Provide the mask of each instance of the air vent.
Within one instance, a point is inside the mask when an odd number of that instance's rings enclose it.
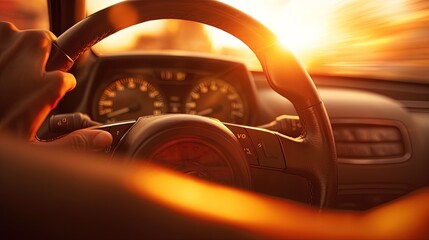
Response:
[[[408,138],[404,127],[399,123],[388,121],[365,121],[361,120],[357,121],[346,120],[342,121],[337,121],[332,124],[333,131],[336,143],[337,153],[339,162],[357,164],[371,164],[394,163],[406,161],[410,155],[410,150]]]

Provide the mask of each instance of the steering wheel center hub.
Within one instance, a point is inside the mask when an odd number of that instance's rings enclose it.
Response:
[[[155,116],[140,118],[130,129],[115,151],[117,152],[124,153],[136,160],[143,160],[158,164],[183,173],[210,181],[222,184],[244,188],[250,188],[250,172],[248,163],[240,145],[234,134],[221,123],[215,120],[204,117],[192,115],[178,114],[174,115]]]
[[[234,172],[228,159],[223,153],[219,151],[219,146],[215,146],[204,141],[202,139],[189,136],[190,137],[182,137],[168,141],[152,150],[153,153],[149,156],[148,160],[159,164],[186,174],[221,184],[228,185],[234,185]]]

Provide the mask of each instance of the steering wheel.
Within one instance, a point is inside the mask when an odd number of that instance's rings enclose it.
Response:
[[[250,47],[260,61],[269,84],[274,90],[292,102],[303,126],[303,134],[296,139],[278,133],[250,127],[221,123],[215,120],[197,116],[183,115],[170,115],[142,118],[127,125],[127,130],[120,135],[120,141],[115,148],[115,152],[125,153],[131,158],[165,159],[172,156],[168,154],[174,148],[183,149],[187,147],[202,149],[220,160],[215,164],[216,168],[222,167],[222,171],[228,172],[227,177],[214,177],[208,173],[188,167],[184,172],[194,175],[210,175],[211,180],[246,188],[251,188],[251,177],[249,171],[249,162],[262,167],[305,176],[310,182],[312,187],[312,196],[311,203],[322,208],[333,205],[337,190],[337,171],[335,146],[330,122],[325,108],[310,76],[291,52],[281,46],[275,35],[258,21],[234,8],[220,2],[211,0],[183,0],[179,1],[163,0],[138,0],[122,2],[104,9],[84,19],[66,31],[54,42],[47,69],[68,71],[79,56],[93,45],[108,36],[124,28],[147,21],[162,19],[178,19],[198,22],[216,27],[233,35]],[[106,125],[104,129],[110,129],[117,126]],[[246,150],[254,150],[250,157]]]

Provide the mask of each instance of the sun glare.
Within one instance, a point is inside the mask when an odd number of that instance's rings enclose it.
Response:
[[[245,12],[261,22],[271,29],[278,37],[284,45],[300,56],[301,60],[307,61],[306,59],[311,57],[313,50],[324,44],[329,35],[330,17],[333,6],[345,1],[335,0],[316,1],[312,0],[268,0],[264,1],[256,0],[221,0],[221,1]],[[138,44],[139,39],[143,35],[156,35],[165,30],[165,22],[159,21],[154,21],[123,30],[120,34],[115,34],[96,45],[94,49],[99,52],[113,52],[124,51],[131,49]],[[241,58],[246,59],[250,68],[258,68],[259,64],[254,55],[249,52],[243,43],[231,35],[220,30],[209,26],[203,26],[211,42],[211,49],[208,51],[232,55],[236,55]],[[92,0],[87,3],[88,14],[90,14],[101,9],[121,1],[121,0]]]
[[[223,2],[239,9],[245,12],[260,21],[271,29],[279,38],[284,45],[294,51],[304,53],[320,45],[328,35],[330,15],[333,5],[346,1],[334,0],[317,1],[311,0],[268,0],[264,1],[256,0],[220,0]],[[103,41],[101,48],[108,48],[116,50],[126,49],[135,42],[135,37],[140,33],[149,32],[146,23],[144,28],[135,27],[125,31],[121,36],[114,36],[107,40]],[[227,47],[235,49],[244,47],[242,43],[234,37],[224,32],[214,28],[206,26],[206,30],[211,39],[216,39],[216,41],[212,41],[212,47],[217,50]],[[91,13],[121,1],[119,0],[90,0],[87,6],[88,12]],[[161,25],[158,23],[152,30]]]
[[[327,2],[323,1],[301,0],[281,1],[277,0],[257,1],[241,0],[221,0],[247,13],[269,27],[279,38],[285,46],[292,48],[296,51],[307,48],[320,40],[323,35],[326,28],[327,17],[325,16],[329,9]],[[329,0],[333,2],[338,0]],[[313,10],[317,8],[317,12]]]
[[[427,6],[416,0],[276,0],[218,0],[245,12],[265,25],[275,33],[283,45],[294,52],[307,69],[313,73],[334,74],[347,72],[374,78],[384,78],[388,77],[380,69],[386,68],[390,63],[390,70],[395,70],[394,75],[398,78],[411,77],[421,79],[427,70],[426,64],[429,49],[427,45],[427,25],[429,13]],[[234,37],[218,29],[208,26],[168,20],[164,21],[153,21],[128,28],[102,41],[94,47],[98,54],[140,50],[181,50],[226,55],[238,58],[244,61],[251,70],[261,70],[260,65],[255,56],[244,44]],[[120,1],[118,0],[87,0],[87,8],[89,14]],[[420,51],[409,52],[410,46]]]
[[[124,1],[122,0],[89,0],[91,1],[86,1],[86,5],[88,13],[90,14],[105,8],[115,4]]]
[[[302,51],[321,44],[325,38],[329,36],[329,28],[333,9],[348,2],[350,0],[326,0],[322,1],[314,0],[273,0],[259,1],[255,0],[251,1],[247,0],[220,0],[247,13],[267,26],[277,35],[284,45],[296,51]]]

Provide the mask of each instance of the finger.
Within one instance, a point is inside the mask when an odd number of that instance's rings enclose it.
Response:
[[[13,24],[6,22],[0,22],[0,49],[3,56],[10,61],[13,59],[20,59],[19,64],[26,67],[27,70],[34,70],[37,72],[43,73],[50,51],[52,42],[57,38],[51,31],[33,30],[29,30],[19,31]],[[34,66],[30,69],[28,69],[29,66]]]
[[[64,96],[66,92],[71,91],[76,85],[76,79],[72,74],[59,71],[54,71],[50,72],[45,72],[45,78],[43,84],[45,85],[44,88],[45,100],[47,100],[51,107],[55,108],[60,99]]]
[[[52,32],[45,30],[46,31],[40,30],[26,30],[21,32],[24,34],[28,34],[31,40],[35,42],[33,44],[37,47],[35,48],[40,47],[40,50],[43,57],[41,60],[39,67],[43,70],[45,70],[45,67],[51,50],[52,44],[57,38]]]
[[[24,61],[25,66],[32,66],[32,69],[37,72],[44,73],[46,63],[48,59],[51,48],[51,45],[53,41],[53,34],[47,31],[30,30],[20,32],[17,45],[22,46],[18,50],[16,54],[18,55],[22,55],[23,57],[21,61]]]
[[[19,31],[12,23],[6,22],[0,22],[0,66],[4,65],[8,62],[15,57],[17,49],[16,48],[16,44],[18,36]]]
[[[15,31],[19,31],[18,30],[14,24],[10,22],[7,22],[4,21],[0,22],[0,36],[5,32]]]
[[[12,23],[8,22],[0,22],[0,49],[4,49],[15,36],[15,33],[19,31],[18,30]]]
[[[51,142],[39,142],[35,144],[39,145],[53,147],[62,147],[72,149],[76,151],[98,151],[102,150],[106,148],[112,144],[112,138],[111,134],[105,131],[100,130],[88,129],[82,129],[73,132],[59,139],[55,140]]]

